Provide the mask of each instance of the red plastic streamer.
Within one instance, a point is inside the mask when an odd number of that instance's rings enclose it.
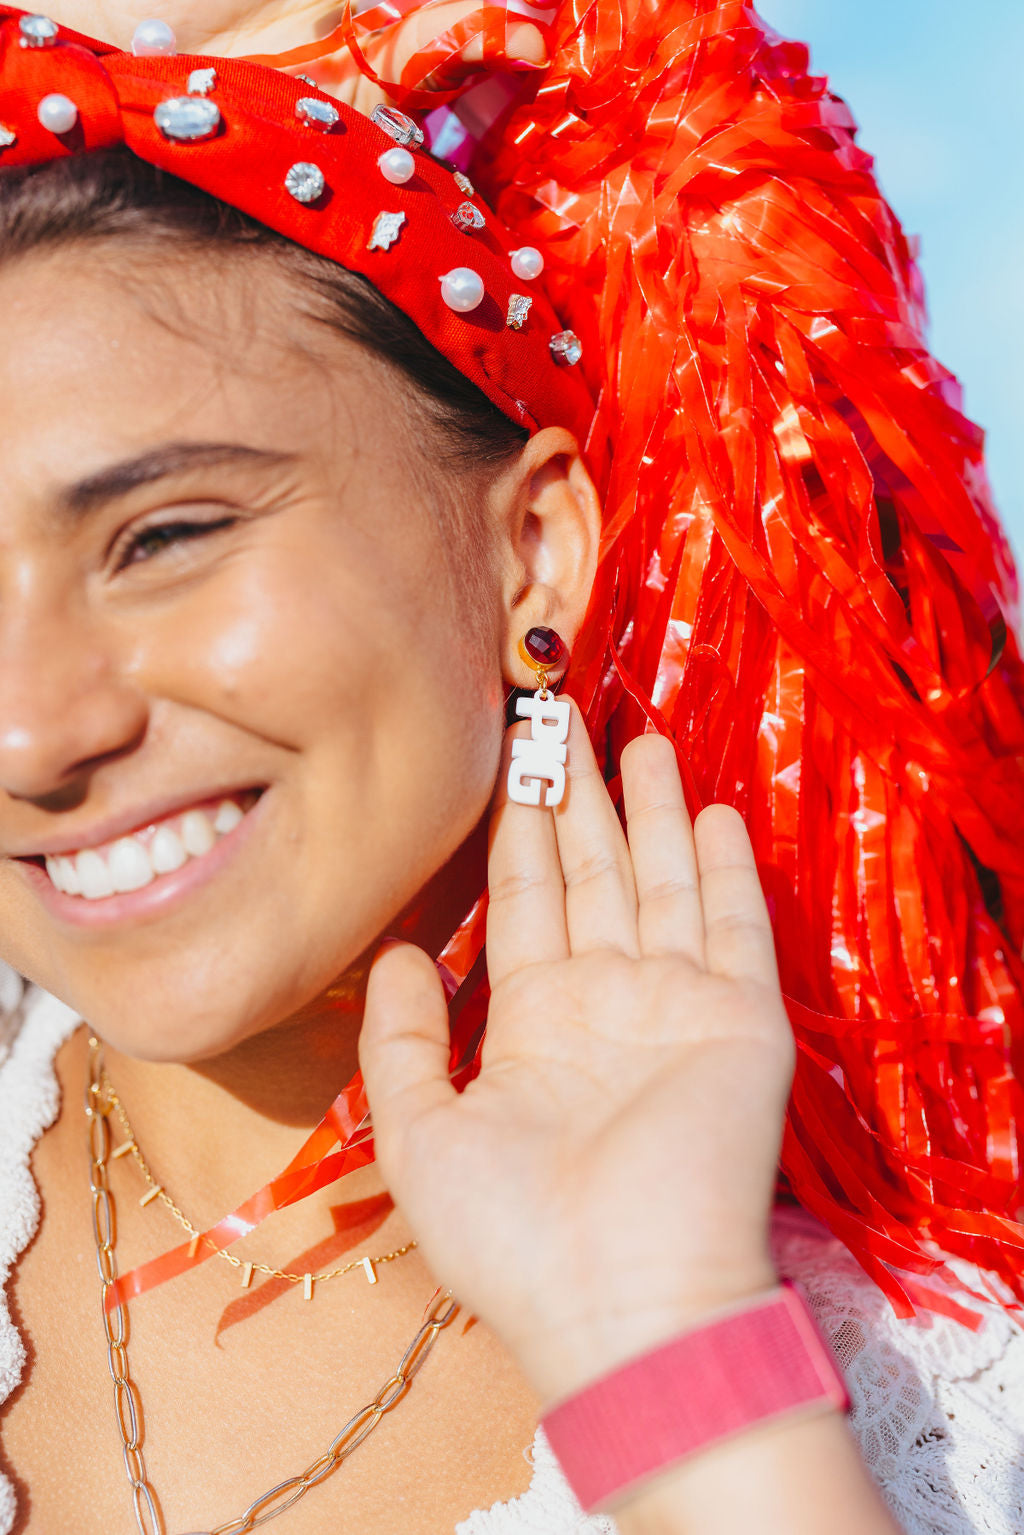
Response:
[[[904,1314],[918,1306],[970,1318],[949,1292],[967,1292],[943,1259],[966,1257],[1024,1300],[1021,1166],[1024,892],[1024,679],[1016,637],[1018,582],[983,474],[982,435],[962,414],[958,383],[926,350],[922,283],[908,242],[881,194],[848,109],[809,68],[806,48],[776,36],[749,5],[701,0],[580,0],[557,7],[550,63],[541,80],[520,81],[520,101],[477,147],[469,172],[504,220],[547,255],[546,287],[557,310],[584,340],[584,368],[599,407],[586,449],[607,506],[601,568],[569,680],[612,771],[621,747],[651,720],[677,743],[691,806],[722,799],[745,813],[770,901],[798,1059],[779,1185],[837,1232]]]

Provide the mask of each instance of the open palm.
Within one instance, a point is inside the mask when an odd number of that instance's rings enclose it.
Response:
[[[568,794],[554,813],[510,803],[500,792],[492,819],[487,950],[492,996],[480,1074],[460,1096],[448,1082],[448,1034],[444,993],[429,957],[408,944],[385,950],[372,971],[361,1049],[382,1171],[439,1279],[496,1330],[543,1392],[574,1389],[599,1363],[607,1368],[725,1302],[773,1285],[767,1238],[777,1156],[794,1058],[793,1040],[779,993],[770,925],[745,829],[731,808],[710,806],[690,829],[672,745],[658,736],[639,737],[622,753],[626,840],[574,705]]]

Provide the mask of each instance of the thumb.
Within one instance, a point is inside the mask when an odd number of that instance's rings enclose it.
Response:
[[[390,1190],[399,1198],[401,1173],[406,1137],[434,1110],[442,1107],[458,1096],[449,1079],[450,1042],[446,993],[433,962],[423,950],[411,944],[391,941],[381,947],[371,967],[359,1044],[359,1059],[373,1122],[377,1155]]]

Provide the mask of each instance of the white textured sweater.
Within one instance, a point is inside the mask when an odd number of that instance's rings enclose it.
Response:
[[[776,1259],[782,1272],[802,1283],[847,1381],[853,1405],[851,1421],[867,1464],[907,1535],[1021,1535],[1024,1530],[1024,1332],[998,1304],[987,1306],[983,1325],[976,1333],[940,1316],[901,1321],[842,1245],[813,1220],[799,1212],[779,1212],[775,1230]],[[25,1369],[25,1348],[6,1307],[6,1285],[39,1223],[39,1201],[28,1166],[33,1145],[58,1114],[59,1094],[54,1071],[55,1053],[79,1021],[69,1008],[42,994],[32,1001],[22,1022],[0,1038],[0,1360],[0,1432],[3,1406]],[[455,1535],[616,1535],[612,1519],[584,1515],[564,1479],[540,1429],[527,1453],[533,1465],[533,1483],[521,1497],[474,1513],[456,1527]],[[16,1514],[13,1486],[0,1475],[0,1535],[9,1535]],[[0,965],[0,1017],[16,997],[19,982]]]

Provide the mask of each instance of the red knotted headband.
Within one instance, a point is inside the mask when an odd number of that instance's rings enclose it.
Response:
[[[416,125],[395,111],[380,112],[385,127],[301,80],[244,60],[183,55],[136,57],[60,28],[51,30],[14,7],[0,6],[0,168],[47,162],[69,154],[124,145],[140,158],[229,203],[268,227],[366,278],[417,325],[436,348],[508,417],[530,429],[561,424],[584,441],[594,408],[575,365],[579,348],[532,279],[514,276],[510,259],[519,243],[472,192],[468,182],[407,140]],[[476,273],[479,283],[464,277],[461,290],[471,298],[482,282],[483,298],[473,309],[455,310],[445,301],[442,278],[452,271]],[[40,104],[53,95],[65,96],[78,112],[69,130],[57,132],[40,120]],[[413,155],[414,173],[401,185],[386,178],[379,162],[398,140]]]

